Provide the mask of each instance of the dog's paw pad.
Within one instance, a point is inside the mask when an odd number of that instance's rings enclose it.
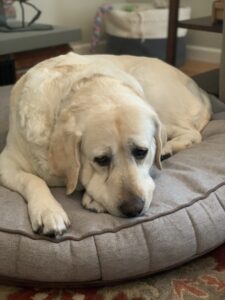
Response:
[[[82,205],[87,209],[97,213],[101,213],[106,212],[105,208],[100,204],[98,203],[94,200],[86,193],[84,193],[82,200]]]
[[[171,143],[169,142],[168,141],[164,147],[163,147],[161,155],[161,159],[162,157],[166,157],[163,159],[166,159],[170,157],[171,155],[172,157],[173,151],[173,150],[171,146]]]
[[[47,232],[42,233],[46,236],[53,238],[58,238],[62,236],[66,231],[66,229],[58,231],[51,230]]]
[[[167,154],[161,155],[161,161],[165,160],[171,157],[172,155],[169,153],[165,153]]]

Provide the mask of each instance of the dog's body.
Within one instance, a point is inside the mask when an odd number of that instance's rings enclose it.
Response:
[[[33,230],[40,231],[44,234],[62,234],[69,225],[68,216],[51,194],[47,186],[66,186],[68,194],[72,193],[79,182],[85,189],[82,202],[85,207],[99,212],[106,211],[116,215],[135,216],[146,211],[149,207],[154,189],[154,182],[148,174],[154,160],[160,168],[160,156],[177,152],[201,141],[201,131],[210,120],[211,110],[207,94],[199,89],[191,79],[176,69],[156,59],[131,57],[132,56],[82,56],[71,53],[65,56],[61,56],[43,62],[34,67],[21,78],[12,91],[10,106],[10,126],[6,146],[0,156],[0,182],[5,186],[18,192],[26,199]]]

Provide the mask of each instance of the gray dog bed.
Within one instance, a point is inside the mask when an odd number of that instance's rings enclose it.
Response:
[[[0,186],[0,282],[26,285],[65,286],[102,285],[145,276],[174,267],[199,256],[222,244],[225,240],[225,106],[214,99],[214,118],[205,129],[203,142],[175,155],[169,159],[163,162],[163,171],[155,171],[156,189],[151,207],[145,216],[131,219],[119,218],[106,214],[97,214],[83,209],[80,200],[80,194],[76,193],[69,197],[65,196],[65,191],[62,187],[52,189],[53,194],[62,205],[67,213],[72,223],[70,230],[61,238],[57,240],[33,234],[28,217],[26,204],[20,195]],[[0,88],[0,150],[4,147],[7,128],[9,88]]]

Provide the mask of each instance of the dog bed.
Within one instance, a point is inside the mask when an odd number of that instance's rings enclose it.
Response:
[[[148,275],[174,267],[202,255],[225,242],[225,105],[215,99],[213,103],[215,113],[213,119],[204,130],[202,143],[194,146],[173,156],[164,162],[162,171],[155,170],[154,175],[156,183],[156,189],[151,207],[145,216],[129,219],[114,217],[108,214],[97,214],[83,209],[80,202],[81,196],[78,192],[67,198],[64,188],[55,188],[51,191],[65,209],[72,223],[71,229],[60,239],[55,239],[34,234],[29,221],[26,204],[20,195],[0,186],[0,282],[26,285],[59,286],[77,286],[110,284]],[[4,146],[8,123],[8,97],[10,88],[0,88],[0,151]]]

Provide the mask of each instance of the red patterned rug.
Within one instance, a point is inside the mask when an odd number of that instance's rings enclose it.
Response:
[[[224,245],[205,256],[189,263],[179,268],[156,275],[146,279],[111,287],[84,289],[53,289],[21,288],[0,286],[0,300],[86,300],[189,300],[198,299],[221,300],[225,300],[225,243]]]

